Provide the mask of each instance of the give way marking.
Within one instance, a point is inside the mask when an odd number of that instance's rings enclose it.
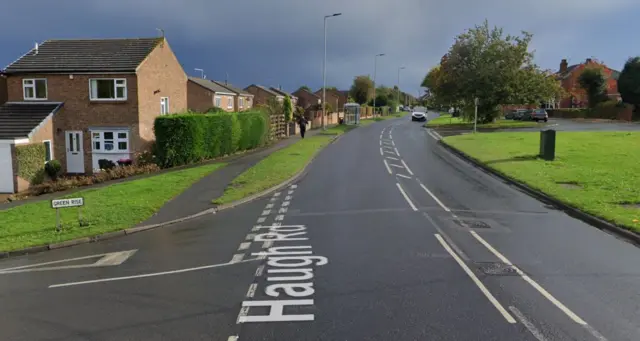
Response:
[[[28,265],[2,269],[0,269],[0,275],[18,273],[45,271],[71,269],[87,268],[98,267],[113,266],[120,265],[133,255],[138,249],[133,250],[106,253],[74,258]],[[94,263],[85,264],[57,265],[84,260],[88,260],[91,259],[96,259]]]

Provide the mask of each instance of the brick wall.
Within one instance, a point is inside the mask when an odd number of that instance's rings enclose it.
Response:
[[[161,101],[161,97],[169,97],[169,113],[175,113],[187,110],[187,76],[166,40],[157,46],[147,57],[139,67],[137,72],[138,88],[139,116],[139,135],[142,140],[142,144],[137,146],[139,148],[146,148],[151,141],[155,140],[153,129],[154,119],[160,115]]]
[[[275,96],[260,88],[252,85],[245,89],[248,92],[254,96],[253,101],[253,105],[255,106],[266,105],[268,102],[269,98],[271,98],[275,97]]]
[[[189,80],[187,84],[188,104],[188,108],[193,111],[200,112],[204,112],[214,106],[214,95],[213,91],[209,90]]]
[[[6,77],[2,76],[0,76],[0,105],[4,104],[7,100],[8,93],[7,92],[7,81]]]
[[[567,78],[561,80],[561,85],[568,94],[560,100],[560,108],[571,108],[571,95],[573,95],[577,103],[578,107],[588,107],[588,98],[585,91],[581,88],[578,80],[580,75],[585,68],[592,67],[598,67],[602,69],[607,79],[607,95],[614,95],[618,94],[617,84],[617,80],[613,79],[612,76],[613,70],[604,65],[594,61],[590,61],[579,65],[574,68]]]

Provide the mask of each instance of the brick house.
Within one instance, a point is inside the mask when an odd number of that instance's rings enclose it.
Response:
[[[213,107],[220,108],[228,112],[234,112],[236,107],[235,105],[237,98],[237,94],[226,88],[221,86],[215,82],[203,78],[189,77],[187,85],[187,105],[189,109],[198,112],[206,112]]]
[[[298,98],[297,104],[301,107],[306,111],[317,106],[321,104],[321,97],[311,92],[306,89],[300,88],[292,94]]]
[[[285,96],[263,86],[255,84],[252,84],[245,88],[245,92],[246,91],[254,96],[254,106],[264,105],[268,104],[269,99],[274,98],[279,101],[283,101]]]
[[[236,87],[226,82],[212,81],[220,86],[225,88],[230,91],[236,95],[235,100],[235,107],[238,112],[246,111],[253,107],[253,100],[254,96],[250,93],[242,89]]]
[[[344,106],[347,102],[348,98],[348,91],[342,91],[334,89],[326,89],[325,94],[326,92],[326,99],[328,104],[333,108],[335,112],[340,112],[343,110]],[[322,98],[323,94],[322,87],[314,93]]]
[[[604,64],[589,58],[582,63],[569,66],[566,59],[562,59],[559,70],[556,74],[556,77],[560,82],[567,95],[555,105],[561,108],[584,107],[588,107],[588,100],[585,91],[580,87],[578,79],[583,70],[590,67],[598,67],[602,69],[607,79],[607,95],[612,99],[621,100],[617,87],[617,82],[620,72],[610,68]]]
[[[7,81],[8,101],[0,107],[0,142],[0,183],[0,192],[14,192],[24,189],[26,179],[18,179],[16,169],[15,148],[21,144],[44,143],[47,148],[47,158],[59,160],[65,173],[90,173],[99,168],[98,160],[135,159],[136,153],[147,150],[155,138],[153,127],[155,118],[161,115],[185,110],[187,106],[187,77],[165,38],[116,39],[47,40],[29,51],[2,71]],[[13,190],[7,185],[9,177],[13,178]],[[7,165],[14,168],[9,172]]]

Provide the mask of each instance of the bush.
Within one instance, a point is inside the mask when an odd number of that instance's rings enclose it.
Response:
[[[57,160],[52,160],[46,163],[44,168],[46,173],[51,179],[55,181],[61,175],[62,169],[61,163]]]
[[[99,169],[104,170],[108,170],[112,169],[116,167],[116,165],[113,161],[105,159],[102,159],[98,160]]]
[[[24,145],[16,146],[16,154],[18,170],[17,175],[33,184],[41,183],[44,179],[43,168],[46,153],[44,144],[30,144]]]
[[[225,111],[224,109],[217,107],[211,107],[205,112],[208,113],[224,113]]]
[[[590,110],[586,108],[568,108],[564,109],[551,109],[547,110],[549,116],[556,118],[582,118],[587,117],[587,112]]]
[[[158,164],[162,167],[171,167],[198,162],[231,154],[239,150],[255,148],[264,144],[268,131],[268,120],[262,112],[254,111],[240,114],[234,113],[203,114],[182,114],[158,117],[155,121],[154,128],[156,139],[156,155]]]
[[[151,151],[148,150],[146,151],[141,152],[136,155],[136,158],[137,164],[141,166],[150,164],[154,164],[156,163],[155,150],[155,144],[151,147]]]

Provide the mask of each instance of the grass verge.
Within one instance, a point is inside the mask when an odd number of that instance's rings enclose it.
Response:
[[[85,205],[82,209],[82,216],[90,224],[86,227],[79,227],[77,208],[60,209],[63,230],[59,233],[55,229],[55,210],[51,209],[49,200],[23,205],[0,211],[0,251],[10,251],[35,246],[53,243],[125,229],[133,226],[149,218],[168,201],[185,190],[198,180],[225,164],[219,163],[181,170],[99,188],[80,191],[64,197],[84,197]]]
[[[394,113],[396,114],[392,114],[385,116],[377,116],[373,118],[361,119],[360,121],[360,125],[363,126],[367,126],[376,122],[382,121],[390,119],[398,118],[402,117],[408,113]]]
[[[539,133],[529,132],[507,132],[452,136],[444,138],[444,142],[503,174],[548,194],[567,204],[591,214],[625,227],[636,232],[640,232],[640,177],[640,148],[640,132],[558,132],[556,143],[556,161],[544,161],[536,157],[539,150]]]
[[[338,135],[349,129],[338,126],[326,130],[336,132],[331,136],[321,133],[315,136],[303,139],[266,157],[258,163],[241,174],[227,187],[221,197],[212,201],[216,204],[227,204],[266,190],[283,182],[289,179],[302,170],[318,151],[325,147],[333,138],[333,136]]]
[[[425,126],[432,128],[445,128],[468,129],[473,129],[473,123],[465,121],[459,117],[453,117],[449,114],[445,114],[426,123]],[[499,119],[495,122],[484,124],[478,124],[477,128],[493,129],[500,128],[521,128],[542,126],[544,124],[531,121],[523,121]]]

